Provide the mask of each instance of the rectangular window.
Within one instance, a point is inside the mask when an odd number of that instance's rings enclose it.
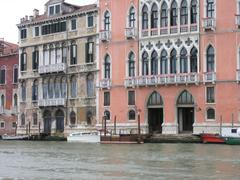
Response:
[[[66,31],[66,21],[62,22],[60,22],[52,24],[47,25],[43,25],[42,28],[42,35],[53,34],[53,33],[57,33]]]
[[[77,45],[71,45],[70,52],[71,57],[70,62],[71,65],[77,64]]]
[[[110,92],[104,92],[104,106],[110,106]]]
[[[58,14],[60,13],[60,5],[56,5],[55,8],[55,13]]]
[[[21,39],[23,39],[27,38],[27,29],[22,29],[21,32],[21,37],[20,35]]]
[[[27,69],[27,61],[26,57],[27,59],[27,54],[26,53],[22,53],[20,58],[21,66],[21,71],[26,71]]]
[[[86,45],[86,63],[92,63],[93,62],[93,58],[94,54],[93,52],[94,42],[87,42]]]
[[[50,6],[49,9],[49,15],[53,15],[54,13],[54,6]]]
[[[5,128],[5,122],[0,122],[0,128],[3,129]]]
[[[128,105],[135,105],[135,91],[128,91]]]
[[[35,50],[32,55],[32,68],[33,70],[37,70],[38,69],[39,55],[39,51]]]
[[[35,27],[34,32],[35,30],[35,37],[39,36],[39,27]]]
[[[76,23],[76,19],[72,19],[74,20],[71,20],[71,30],[76,30],[76,25],[77,27]]]
[[[208,87],[206,88],[207,98],[207,103],[214,103],[215,101],[215,96],[214,87]]]
[[[214,0],[207,0],[207,8],[206,6],[207,10],[206,8],[207,12],[207,17],[209,18],[213,18],[214,17],[215,7],[214,8],[215,4],[214,6]]]
[[[5,71],[6,73],[5,69],[1,69],[0,72],[0,84],[5,84]]]
[[[88,28],[93,27],[93,22],[94,24],[93,19],[94,21],[93,15],[89,15],[87,18],[87,26]]]
[[[17,69],[15,66],[14,71],[13,83],[17,83],[18,81],[18,67]]]

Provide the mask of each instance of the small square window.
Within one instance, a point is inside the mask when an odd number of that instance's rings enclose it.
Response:
[[[12,122],[12,128],[16,128],[17,127],[17,123],[16,122]]]
[[[76,30],[76,19],[72,19],[74,20],[71,20],[71,30]]]
[[[23,39],[27,38],[27,29],[21,29],[21,39]]]
[[[89,15],[87,19],[87,26],[88,28],[93,27],[93,16],[91,15]]]
[[[135,105],[135,91],[129,91],[128,94],[128,105]]]
[[[110,106],[110,92],[104,92],[104,106]]]

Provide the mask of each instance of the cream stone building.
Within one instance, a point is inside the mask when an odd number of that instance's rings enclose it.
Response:
[[[96,123],[96,98],[95,87],[97,76],[97,38],[97,17],[98,10],[96,4],[81,6],[74,5],[64,2],[64,0],[49,0],[45,5],[45,10],[44,14],[40,15],[38,10],[35,9],[32,16],[22,18],[20,24],[17,25],[19,30],[19,63],[20,67],[19,78],[19,102],[18,125],[18,134],[25,134],[26,132],[35,133],[45,133],[49,134],[58,133],[66,135],[77,130],[94,128]]]

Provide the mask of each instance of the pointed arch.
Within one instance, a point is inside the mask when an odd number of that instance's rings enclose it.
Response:
[[[215,70],[215,51],[212,45],[209,45],[207,49],[206,56],[206,71],[209,72],[214,72]]]
[[[190,71],[191,73],[195,73],[198,72],[198,51],[196,47],[193,47],[190,52]]]
[[[104,13],[104,21],[103,19],[104,23],[104,29],[105,31],[109,31],[111,27],[111,22],[110,17],[111,19],[110,13],[107,9]]]
[[[135,75],[135,54],[131,51],[128,56],[128,76],[130,77],[134,77]]]
[[[104,77],[105,79],[109,79],[111,76],[111,60],[109,54],[106,54],[104,60]]]
[[[149,96],[147,104],[148,108],[150,107],[159,106],[163,106],[163,100],[161,95],[156,91],[155,91]]]
[[[177,72],[177,65],[176,67],[177,63],[177,52],[175,48],[173,48],[170,54],[170,73],[172,74],[176,74]]]
[[[142,9],[142,30],[144,30],[148,29],[148,8],[146,4],[145,3]]]
[[[192,0],[191,3],[191,7],[190,11],[191,15],[190,18],[191,16],[191,24],[196,24],[197,22],[197,0]]]
[[[177,26],[178,12],[178,6],[176,1],[174,0],[171,5],[170,14],[170,25],[173,26]]]
[[[168,6],[166,2],[164,1],[162,4],[161,8],[161,12],[160,17],[161,15],[160,19],[161,17],[161,27],[167,27],[168,25]]]
[[[128,27],[133,28],[136,26],[136,12],[134,6],[131,6],[129,10],[128,17]]]
[[[156,29],[158,25],[158,7],[156,3],[154,2],[151,9],[151,29]]]
[[[163,74],[167,74],[168,72],[168,56],[167,58],[168,55],[166,50],[164,48],[161,52],[160,63],[160,73]]]
[[[194,99],[191,93],[190,93],[186,90],[185,90],[181,92],[177,99],[177,104],[178,106],[185,105],[194,105]]]
[[[187,55],[187,51],[185,47],[183,47],[180,52],[180,73],[187,73],[188,71],[188,62]]]
[[[188,5],[187,0],[183,0],[181,4],[180,13],[180,23],[181,25],[185,25],[188,24]]]
[[[158,55],[156,51],[154,50],[151,55],[151,75],[157,75],[158,73]]]
[[[143,75],[148,75],[149,73],[149,68],[148,64],[149,66],[148,54],[145,50],[142,54],[142,75],[145,76]]]

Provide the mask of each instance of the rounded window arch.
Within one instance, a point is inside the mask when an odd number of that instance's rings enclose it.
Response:
[[[156,3],[153,3],[151,11],[151,29],[156,29],[158,26],[158,7]]]
[[[71,125],[75,125],[76,123],[76,114],[73,110],[70,114],[70,123]]]
[[[215,118],[215,109],[211,108],[208,108],[207,111],[207,119],[209,120],[210,119],[214,120]]]
[[[148,29],[148,8],[146,4],[145,3],[142,9],[142,29],[144,30]]]
[[[145,50],[142,55],[142,75],[148,75],[149,73],[149,68],[148,64],[149,64],[148,58],[148,54]]]
[[[136,114],[134,110],[130,110],[128,113],[128,119],[131,120],[135,120],[136,118]]]
[[[59,98],[61,95],[61,78],[60,77],[56,77],[55,80],[54,85],[55,83],[55,92],[54,90],[55,94],[55,98]]]
[[[156,51],[154,50],[151,55],[151,75],[157,75],[158,73],[158,55]]]
[[[66,97],[67,91],[67,81],[66,77],[62,77],[61,82],[61,97],[64,98]]]
[[[17,94],[14,94],[14,104],[13,102],[15,108],[16,107],[18,106],[18,98]]]
[[[107,9],[104,14],[104,29],[105,31],[109,31],[110,29],[110,24],[111,26],[110,19],[110,13]]]
[[[26,83],[24,80],[21,85],[21,91],[22,101],[26,101]]]
[[[105,110],[104,113],[105,118],[106,116],[106,120],[110,120],[111,115],[109,110]]]
[[[165,1],[162,3],[161,10],[160,14],[161,12],[161,27],[167,27],[168,25],[168,6],[166,2]]]
[[[167,52],[164,48],[161,52],[160,63],[160,73],[163,74],[167,74],[168,72],[168,61]]]
[[[207,68],[207,70],[206,68],[207,72],[214,72],[215,70],[215,51],[212,45],[209,45],[207,49],[206,57],[207,63],[206,61],[207,66],[206,66]]]
[[[24,112],[21,116],[21,126],[25,126],[25,115]]]
[[[109,79],[111,77],[110,73],[111,75],[111,63],[110,56],[107,54],[104,59],[104,77],[105,79]]]
[[[135,75],[135,56],[133,52],[131,51],[128,56],[128,76],[130,77],[134,77]]]
[[[136,24],[135,26],[136,20],[135,9],[132,5],[129,10],[128,21],[128,27],[133,28],[136,26]]]
[[[192,95],[193,94],[191,94],[186,90],[184,90],[179,96],[177,100],[177,104],[178,106],[185,105],[194,105],[194,99]]]
[[[36,78],[33,83],[32,90],[32,100],[34,101],[38,100],[38,81]]]
[[[190,70],[192,73],[196,73],[198,70],[198,61],[197,63],[198,59],[198,51],[194,46],[191,50],[190,55]]]
[[[174,0],[171,5],[170,16],[170,25],[173,26],[177,26],[178,13],[178,9],[177,11],[178,7],[177,2]]]
[[[89,97],[93,97],[95,93],[94,92],[94,75],[91,73],[90,72],[87,76],[87,96]]]
[[[183,0],[181,4],[180,15],[180,23],[181,25],[185,25],[188,24],[188,7],[187,0]]]
[[[52,99],[53,97],[54,99],[54,79],[52,78],[50,78],[48,82],[48,98]]]
[[[5,97],[2,93],[1,98],[1,107],[4,108],[5,106]]]
[[[188,71],[188,62],[187,55],[187,51],[185,47],[183,47],[180,53],[180,73],[187,73]]]
[[[170,73],[172,74],[176,74],[177,72],[177,52],[174,48],[171,52],[170,57]]]

